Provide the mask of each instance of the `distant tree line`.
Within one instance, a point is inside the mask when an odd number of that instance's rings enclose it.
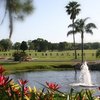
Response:
[[[61,51],[70,50],[74,50],[74,44],[72,43],[64,42],[54,43],[48,42],[48,41],[41,38],[36,38],[38,39],[33,40],[18,42],[17,42],[13,44],[10,39],[4,39],[0,40],[0,51],[8,51],[13,49],[14,50],[18,50],[16,51],[21,50],[23,51],[28,50],[34,50],[38,52],[44,52],[49,50],[50,51],[56,51],[54,50]],[[90,49],[98,49],[100,48],[100,44],[99,42],[95,42],[93,43],[84,43],[84,48],[85,50]],[[76,48],[77,50],[81,50],[81,43],[76,43]]]

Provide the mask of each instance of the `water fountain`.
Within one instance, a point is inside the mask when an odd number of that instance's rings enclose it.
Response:
[[[69,85],[74,86],[80,86],[91,87],[95,86],[92,84],[90,72],[87,65],[87,62],[85,62],[81,65],[81,69],[78,83],[73,83]]]
[[[92,84],[90,72],[87,65],[87,62],[84,62],[81,67],[81,70],[79,80],[80,83],[87,86],[91,86]]]

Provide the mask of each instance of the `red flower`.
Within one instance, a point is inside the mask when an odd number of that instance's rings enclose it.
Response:
[[[4,86],[9,83],[7,82],[10,82],[9,77],[6,77],[2,75],[0,77],[0,86]]]
[[[5,70],[0,64],[0,74],[2,74]]]
[[[29,94],[29,88],[28,87],[24,87],[24,93],[27,97]]]
[[[46,82],[46,84],[48,87],[49,88],[54,90],[58,90],[61,86],[60,86],[57,84],[52,82],[50,83]]]
[[[24,87],[24,92],[27,92],[29,90],[28,87]]]
[[[20,79],[19,81],[20,85],[24,85],[29,81],[25,80]]]

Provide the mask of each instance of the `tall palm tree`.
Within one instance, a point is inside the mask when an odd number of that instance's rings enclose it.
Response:
[[[71,1],[73,2],[68,2],[70,3],[66,6],[65,6],[67,14],[70,15],[70,19],[72,20],[72,24],[74,24],[74,22],[76,18],[76,17],[79,13],[80,11],[80,7],[79,9],[80,5],[81,4],[79,4],[75,1]],[[73,34],[73,40],[75,53],[75,59],[77,59],[77,56],[75,43],[75,39],[74,26],[73,29],[73,33],[70,34]],[[69,32],[68,35],[70,35]]]
[[[83,54],[84,46],[84,33],[88,33],[93,34],[92,28],[93,29],[97,28],[95,27],[97,26],[93,23],[87,23],[86,25],[86,22],[88,18],[84,18],[86,19],[80,19],[76,20],[75,24],[74,25],[74,26],[76,30],[76,32],[82,33],[81,34],[81,44],[82,48],[81,46],[82,54],[81,53],[82,57],[82,64],[84,60]]]
[[[9,40],[11,38],[13,31],[13,26],[14,20],[23,20],[25,16],[31,14],[33,10],[32,0],[3,0],[5,1],[1,1],[5,3],[5,13],[3,19],[1,23],[3,23],[4,20],[7,14],[8,14],[9,22],[9,30],[10,28],[9,36]]]
[[[75,28],[77,27],[73,24],[71,24],[67,27],[70,28],[71,28],[73,29],[71,29],[67,32],[67,36],[72,35],[73,35],[74,32],[74,36],[77,32]],[[75,53],[76,51],[76,43],[74,43],[75,45],[74,44],[75,48]],[[75,58],[77,59],[77,54],[76,52]],[[73,28],[74,27],[74,30]]]

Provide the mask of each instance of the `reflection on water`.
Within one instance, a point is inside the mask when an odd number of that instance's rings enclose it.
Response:
[[[100,71],[93,71],[91,73],[91,77],[94,85],[95,84],[96,84],[100,86]]]
[[[42,86],[38,83],[35,81],[41,82],[39,83],[45,84],[46,81],[51,82],[56,82],[56,83],[61,85],[62,86],[61,91],[68,91],[71,87],[69,85],[70,83],[74,83],[75,81],[75,72],[73,71],[37,71],[35,72],[27,72],[14,74],[10,75],[10,78],[13,78],[15,82],[18,82],[18,79],[25,79],[29,81],[28,84],[29,85],[32,87],[35,86],[39,88],[43,88],[43,86]],[[94,84],[98,84],[99,86],[100,82],[100,72],[98,71],[91,71],[91,76],[93,85]],[[77,74],[77,78],[79,77],[80,73],[80,71],[78,71]]]

